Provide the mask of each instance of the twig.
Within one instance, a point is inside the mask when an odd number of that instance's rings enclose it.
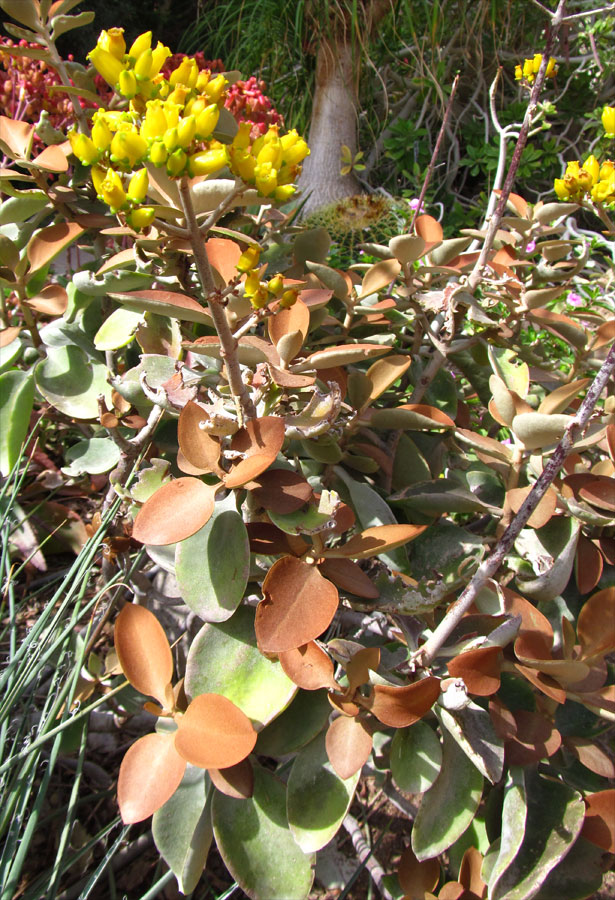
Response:
[[[494,576],[506,558],[515,540],[560,470],[575,441],[585,430],[598,399],[615,371],[615,344],[613,344],[603,364],[589,389],[577,413],[567,427],[565,433],[518,512],[490,555],[481,565],[454,605],[449,610],[426,643],[413,655],[412,663],[425,666],[431,662],[466,612],[487,580]]]
[[[196,268],[206,302],[220,341],[221,355],[224,361],[230,390],[236,407],[240,427],[248,420],[256,416],[256,411],[246,385],[243,381],[237,353],[237,342],[233,336],[224,308],[215,298],[216,288],[203,240],[197,221],[193,205],[189,180],[184,176],[179,183],[179,193],[190,241],[193,251]]]
[[[453,102],[459,81],[459,75],[456,75],[451,88],[451,92],[447,103],[444,115],[436,141],[432,155],[423,183],[419,197],[417,206],[413,214],[409,229],[411,233],[414,229],[416,219],[420,212],[435,166],[437,158],[439,154],[441,144],[451,115]]]
[[[349,835],[356,853],[359,860],[365,867],[384,900],[393,900],[392,896],[384,885],[383,880],[386,874],[384,870],[372,853],[372,849],[366,840],[361,831],[359,824],[355,818],[349,814],[344,817],[343,826]]]
[[[102,510],[103,514],[112,504],[116,497],[115,484],[123,485],[131,471],[135,460],[149,442],[163,413],[163,408],[155,404],[146,423],[136,436],[131,440],[127,441],[128,446],[121,448],[122,457],[118,465],[109,476],[110,486],[104,501]]]

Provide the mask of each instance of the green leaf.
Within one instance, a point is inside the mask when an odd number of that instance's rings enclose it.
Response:
[[[23,372],[19,370],[9,370],[0,376],[0,473],[6,477],[20,458],[21,448],[27,436],[34,398],[34,380],[31,373]]]
[[[564,897],[568,900],[584,900],[599,891],[603,878],[603,863],[604,853],[602,849],[579,836],[566,856],[550,873],[540,887],[540,900],[560,900]]]
[[[63,473],[72,477],[78,477],[83,474],[100,474],[110,471],[120,461],[120,452],[118,446],[109,438],[92,438],[79,441],[66,450],[65,458],[69,464],[61,469]]]
[[[185,689],[190,698],[202,693],[219,693],[231,700],[251,719],[258,730],[276,717],[289,704],[297,689],[296,685],[286,676],[278,660],[269,659],[261,654],[257,647],[254,632],[254,610],[246,606],[238,608],[230,619],[223,623],[207,624],[200,630],[191,646],[186,664]]]
[[[415,579],[425,578],[431,580],[442,579],[451,589],[467,581],[480,562],[485,552],[482,539],[463,528],[450,522],[440,521],[432,526],[409,545],[410,561],[410,571]]]
[[[90,359],[76,346],[48,347],[48,357],[37,364],[35,368],[36,386],[46,400],[58,410],[73,418],[85,420],[98,418],[98,396],[103,395],[108,408],[112,407],[111,388],[107,381],[107,369],[105,365]]]
[[[316,851],[325,846],[336,834],[351,803],[360,775],[360,771],[345,781],[334,772],[328,758],[325,743],[326,734],[322,732],[297,754],[289,777],[287,807],[289,825],[295,840],[304,852]]]
[[[455,480],[451,478],[443,478],[438,480],[414,484],[391,496],[390,500],[411,512],[419,512],[435,517],[447,512],[454,512],[463,513],[488,511],[490,507],[484,503],[471,491],[463,487]]]
[[[6,372],[16,361],[21,355],[23,348],[22,343],[18,335],[14,340],[2,347],[0,347],[0,374]]]
[[[457,841],[470,824],[480,803],[483,785],[483,777],[447,732],[443,732],[442,766],[439,775],[432,787],[425,793],[412,830],[412,849],[419,860],[427,859],[437,856]]]
[[[316,529],[324,527],[331,517],[327,514],[319,513],[317,506],[311,505],[300,509],[294,512],[285,514],[276,514],[271,510],[267,511],[271,522],[283,531],[290,534],[312,533]]]
[[[215,791],[212,806],[212,820],[217,845],[224,862],[232,876],[251,900],[306,900],[312,886],[314,855],[306,856],[296,844],[289,829],[286,813],[286,790],[284,784],[268,771],[254,766],[254,793],[252,798],[238,800]]]
[[[518,576],[517,581],[521,592],[532,599],[540,601],[551,600],[562,593],[566,587],[573,569],[581,523],[571,518],[560,516],[553,518],[540,529],[524,528],[515,542],[515,549],[532,567],[536,577],[530,578]]]
[[[488,356],[494,373],[499,376],[509,390],[517,393],[522,399],[526,397],[529,389],[530,379],[529,366],[524,362],[519,360],[514,350],[497,347],[494,343],[488,343]]]
[[[40,191],[22,191],[18,196],[14,196],[4,200],[0,207],[0,225],[5,225],[9,223],[19,224],[25,221],[43,209],[48,205],[49,201],[46,195]]]
[[[55,15],[51,20],[51,24],[53,28],[53,39],[55,40],[61,35],[76,28],[88,25],[94,20],[96,14],[92,11],[85,11],[77,15]]]
[[[34,29],[38,31],[39,19],[35,5],[27,0],[0,0],[0,8],[10,15],[14,19],[22,24]]]
[[[144,314],[127,309],[121,308],[113,311],[103,322],[94,338],[94,344],[97,350],[101,351],[114,350],[126,346],[133,340],[136,330],[144,320]]]
[[[208,793],[208,778],[204,770],[188,764],[182,781],[172,797],[154,814],[152,822],[152,832],[155,844],[160,854],[177,878],[179,891],[184,894],[189,894],[195,889],[203,871],[213,836],[210,805],[211,789]]]
[[[541,777],[534,768],[520,769],[513,767],[505,795],[502,817],[502,834],[499,855],[489,878],[490,900],[528,900],[537,895],[547,876],[568,852],[579,834],[586,809],[580,794],[561,782]]]
[[[298,690],[290,705],[265,728],[258,735],[255,752],[260,755],[278,757],[294,753],[313,739],[325,726],[331,713],[331,707],[325,690],[310,691]]]
[[[420,720],[410,726],[396,731],[391,744],[390,757],[391,772],[395,784],[403,791],[417,794],[426,792],[434,783],[440,772],[442,757],[442,747],[436,732],[425,722]]]
[[[414,442],[407,434],[401,434],[394,462],[392,484],[394,490],[399,491],[404,488],[430,479],[430,468]]]
[[[183,598],[188,606],[205,622],[224,622],[232,616],[242,599],[248,580],[250,568],[250,551],[247,530],[242,518],[235,508],[235,498],[231,491],[230,498],[232,506],[224,502],[217,502],[212,517],[196,534],[177,544],[175,559],[176,578]]]
[[[463,709],[452,713],[443,708],[438,710],[438,715],[442,723],[463,751],[483,775],[494,784],[498,782],[502,776],[504,761],[504,747],[502,739],[496,734],[489,713],[473,702]]]
[[[334,472],[341,479],[348,489],[352,505],[363,530],[373,526],[383,525],[398,524],[397,520],[386,501],[372,488],[367,484],[356,481],[340,467],[335,467]],[[377,558],[394,570],[406,571],[408,557],[405,547],[401,547],[388,553],[380,554]]]

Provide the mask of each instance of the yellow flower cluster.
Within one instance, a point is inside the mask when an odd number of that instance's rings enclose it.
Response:
[[[535,54],[533,58],[525,58],[523,65],[515,65],[515,79],[519,81],[524,81],[532,85],[542,63],[542,54]],[[557,71],[556,60],[551,57],[548,62],[546,70],[546,77],[554,78]]]
[[[267,197],[282,201],[288,200],[295,191],[294,181],[301,171],[301,162],[310,153],[306,143],[294,130],[280,137],[276,125],[251,143],[249,122],[241,125],[231,145],[227,146],[213,137],[226,96],[228,82],[222,74],[213,77],[208,70],[199,70],[195,59],[186,57],[166,80],[159,71],[171,52],[159,42],[152,51],[152,32],[140,35],[127,52],[121,28],[114,28],[102,32],[89,58],[96,69],[116,91],[128,99],[128,109],[95,111],[90,136],[72,130],[68,135],[74,155],[85,165],[93,166],[93,181],[98,195],[114,211],[126,211],[128,223],[138,229],[148,227],[155,215],[154,207],[138,208],[147,195],[149,181],[145,162],[164,168],[170,177],[213,175],[226,168]]]
[[[615,138],[615,107],[611,106],[605,106],[603,109],[601,119],[605,134],[606,137],[611,139]]]
[[[279,274],[275,275],[266,283],[261,281],[262,272],[258,265],[260,256],[260,248],[250,246],[241,255],[237,263],[236,267],[239,272],[246,275],[244,286],[244,295],[249,299],[252,306],[256,310],[264,308],[275,299],[279,299],[279,307],[287,309],[294,305],[298,297],[298,291],[294,289],[285,289],[283,276]]]
[[[615,203],[615,165],[612,160],[607,160],[601,164],[592,153],[582,164],[578,161],[569,162],[563,178],[554,180],[554,189],[559,199],[580,202],[584,199],[589,198],[595,202],[604,203]]]

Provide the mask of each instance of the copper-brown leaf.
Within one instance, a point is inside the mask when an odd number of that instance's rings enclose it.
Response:
[[[260,555],[271,556],[286,555],[290,554],[300,556],[307,550],[309,545],[298,535],[290,535],[268,522],[250,522],[246,524],[251,552]]]
[[[398,878],[406,900],[424,900],[425,892],[433,892],[440,878],[440,865],[437,858],[428,859],[421,861],[417,859],[411,847],[408,847],[402,854],[398,866]]]
[[[175,746],[178,753],[187,761],[202,768],[212,768],[221,769],[233,766],[245,759],[251,753],[256,741],[256,733],[249,718],[229,699],[219,694],[208,693],[199,695],[193,699],[185,713],[178,721],[178,728],[175,734]]]
[[[142,606],[129,603],[123,607],[116,621],[114,631],[114,640],[115,648],[122,671],[133,687],[141,693],[156,698],[164,709],[167,705],[169,698],[169,690],[173,672],[173,660],[171,650],[163,628],[154,614]]]
[[[178,423],[178,439],[179,447],[185,458],[191,465],[202,471],[213,472],[220,477],[224,474],[219,465],[219,461],[221,449],[219,440],[202,428],[200,424],[208,418],[204,409],[195,402],[188,402],[181,411]]]
[[[341,558],[330,559],[326,558],[318,565],[322,574],[329,579],[340,589],[366,599],[378,599],[379,591],[371,580],[358,564],[349,559]]]
[[[208,259],[210,263],[222,277],[226,285],[233,278],[238,275],[236,265],[241,255],[241,249],[235,241],[224,238],[210,238],[205,243],[205,247]]]
[[[517,710],[514,714],[517,730],[516,735],[505,743],[507,765],[529,765],[551,756],[558,750],[561,744],[561,737],[560,733],[547,718],[539,713],[525,710]]]
[[[462,678],[470,694],[481,696],[488,696],[497,692],[500,685],[501,656],[502,652],[500,647],[487,647],[472,649],[461,653],[447,665],[450,676]]]
[[[281,652],[278,655],[281,666],[290,679],[301,688],[305,690],[316,690],[322,688],[332,688],[336,687],[333,662],[326,652],[314,640],[297,648]]]
[[[331,622],[337,610],[339,599],[337,590],[333,584],[321,575],[316,567],[296,558],[287,556],[277,561],[268,572],[263,584],[263,599],[256,609],[255,630],[259,648],[265,653],[277,653],[303,646],[322,634]]]
[[[45,228],[38,232],[30,241],[27,248],[27,256],[30,263],[30,268],[32,272],[39,270],[71,243],[84,231],[83,227],[75,222],[59,223]]]
[[[586,812],[581,833],[583,837],[609,853],[615,853],[615,789],[609,789],[585,796]]]
[[[394,549],[417,537],[429,526],[421,525],[398,524],[392,525],[373,526],[352,537],[347,543],[324,552],[324,556],[329,558],[342,557],[357,559],[371,557]]]
[[[278,342],[285,336],[294,332],[299,332],[301,336],[301,344],[305,340],[309,328],[310,316],[308,307],[299,298],[293,306],[288,309],[279,308],[276,312],[268,321],[268,328],[269,336],[273,344],[277,346]]]
[[[400,687],[384,685],[375,685],[368,706],[373,714],[384,724],[397,728],[407,727],[417,721],[429,711],[438,698],[440,691],[440,678],[429,676],[412,684]]]
[[[551,518],[556,510],[557,498],[557,493],[551,486],[544,495],[532,513],[527,523],[528,526],[537,529],[543,527]],[[524,487],[511,489],[506,494],[506,500],[512,510],[516,514],[531,491],[534,485],[529,485]]]
[[[0,141],[5,144],[10,152],[9,155],[14,159],[24,158],[28,151],[34,134],[35,126],[19,119],[15,119],[5,116],[0,116]]]
[[[127,751],[122,761],[119,772],[117,790],[118,803],[122,819],[125,824],[132,824],[145,820],[160,808],[174,794],[182,779],[186,768],[186,761],[176,751],[172,734],[163,734],[153,733],[140,738]]]
[[[294,512],[306,504],[312,497],[313,491],[306,478],[293,470],[281,469],[270,469],[253,478],[255,486],[250,488],[252,497],[256,500],[257,504],[278,514],[286,514]]]
[[[588,657],[615,651],[615,587],[608,587],[598,592],[586,601],[579,614],[577,625],[577,634],[583,650],[583,657]]]
[[[66,289],[58,284],[49,284],[43,288],[33,297],[27,301],[29,306],[44,315],[54,316],[61,315],[65,312],[68,305],[68,295]]]
[[[362,769],[371,753],[373,741],[372,736],[361,719],[348,717],[343,715],[333,721],[327,730],[326,739],[326,749],[329,760],[333,768],[340,778],[347,779]]]
[[[352,696],[357,687],[366,684],[370,681],[369,671],[377,671],[380,661],[380,647],[364,647],[356,652],[349,660],[346,664],[345,668],[347,677],[349,682],[348,687],[349,695]]]
[[[208,768],[209,775],[214,786],[222,793],[236,799],[248,799],[253,795],[254,783],[254,773],[251,761],[247,758],[230,767],[222,769]]]
[[[471,846],[465,852],[461,864],[459,872],[459,882],[468,890],[480,898],[486,897],[487,893],[487,884],[483,881],[481,873],[483,864],[483,856],[475,847]]]
[[[276,458],[284,443],[285,431],[284,420],[280,417],[268,416],[266,417],[253,419],[235,434],[231,443],[231,449],[243,453],[243,458],[233,466],[225,479],[226,486],[230,488],[238,487],[254,479],[268,468]]]
[[[156,545],[165,545],[181,541],[196,533],[211,517],[214,508],[215,486],[209,486],[195,477],[182,477],[166,483],[149,498],[138,513],[133,526],[133,538],[145,544]]]
[[[575,573],[578,590],[581,595],[587,594],[597,586],[600,580],[603,569],[603,557],[598,546],[593,541],[581,534],[580,533],[578,540],[575,562]]]

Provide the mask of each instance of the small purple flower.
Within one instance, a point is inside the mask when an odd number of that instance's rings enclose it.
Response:
[[[410,207],[414,210],[421,212],[423,211],[423,204],[420,204],[420,202],[419,198],[414,198],[409,201],[409,203]],[[419,210],[419,204],[421,208]]]
[[[567,298],[567,302],[569,305],[577,307],[582,305],[583,301],[582,297],[576,292],[570,292]]]
[[[525,252],[529,254],[534,252],[536,248],[536,241],[532,240],[526,245],[525,250]]]

